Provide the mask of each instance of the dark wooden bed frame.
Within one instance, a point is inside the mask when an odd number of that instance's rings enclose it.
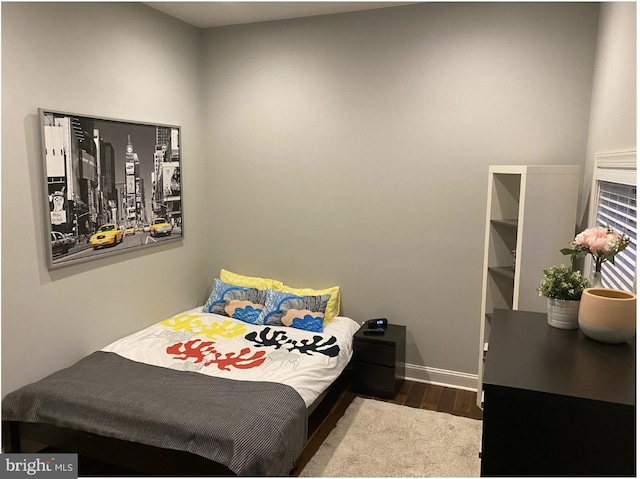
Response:
[[[183,451],[161,448],[56,426],[48,424],[11,421],[2,421],[3,433],[2,437],[4,452],[38,452],[25,450],[24,440],[48,446],[60,451],[74,453],[136,472],[141,475],[178,477],[183,476],[234,476],[235,474],[226,466],[198,455]],[[343,372],[334,382],[307,410],[308,439],[320,425],[344,390],[349,387],[352,366],[348,365]],[[91,475],[79,470],[81,476]]]

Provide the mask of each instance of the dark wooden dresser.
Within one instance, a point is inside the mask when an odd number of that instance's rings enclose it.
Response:
[[[395,398],[404,380],[405,372],[406,337],[406,326],[389,324],[383,334],[371,335],[364,334],[366,323],[354,334],[352,366],[353,366],[352,388],[353,392],[384,398]]]
[[[493,315],[483,381],[484,393],[483,432],[481,451],[481,476],[634,476],[636,471],[635,372],[635,339],[622,345],[603,344],[590,339],[578,330],[561,330],[547,325],[546,314],[496,309]]]

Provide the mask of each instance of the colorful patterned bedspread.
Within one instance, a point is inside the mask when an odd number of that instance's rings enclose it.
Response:
[[[199,307],[153,325],[110,344],[102,350],[116,353],[126,358],[148,364],[235,380],[276,382],[291,386],[301,395],[307,407],[338,377],[351,358],[353,335],[360,326],[354,321],[345,317],[337,317],[327,324],[322,333],[315,333],[287,327],[253,325],[221,315],[202,313]]]

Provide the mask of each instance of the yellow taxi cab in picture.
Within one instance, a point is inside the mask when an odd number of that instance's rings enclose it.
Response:
[[[132,226],[131,226],[127,228],[126,227],[125,234],[126,236],[130,235],[134,235],[136,231],[136,227]]]
[[[172,225],[164,218],[155,218],[150,226],[150,236],[168,235],[166,236],[171,235],[172,229]]]
[[[89,241],[93,248],[95,250],[101,247],[109,245],[114,246],[123,241],[123,231],[119,228],[117,224],[111,223],[102,225],[91,237]]]

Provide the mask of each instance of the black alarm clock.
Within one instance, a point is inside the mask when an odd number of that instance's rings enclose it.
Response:
[[[387,326],[387,322],[388,322],[386,318],[380,318],[378,319],[371,319],[366,322],[366,329],[363,330],[363,334],[379,334],[384,335]]]
[[[373,329],[374,328],[381,328],[385,329],[387,326],[388,322],[387,318],[380,318],[378,319],[371,319],[367,321],[367,328]]]

